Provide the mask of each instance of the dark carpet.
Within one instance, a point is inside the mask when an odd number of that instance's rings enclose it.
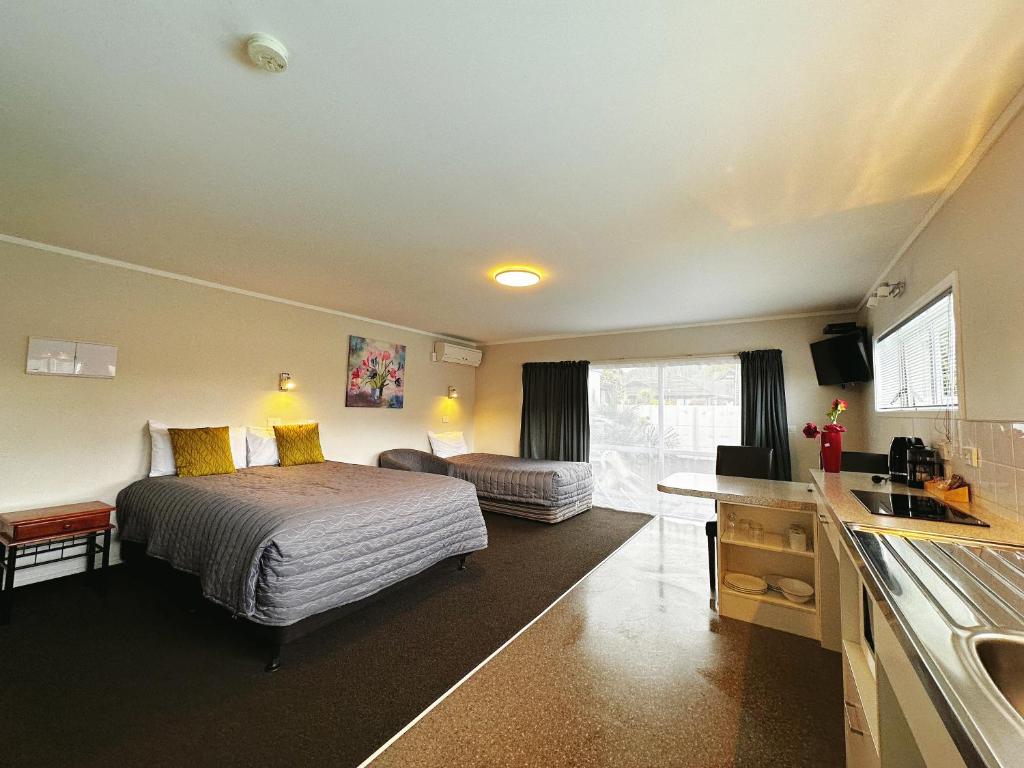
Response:
[[[598,508],[555,526],[486,513],[490,547],[471,556],[466,572],[447,568],[429,572],[367,607],[287,646],[281,671],[264,674],[264,646],[222,610],[196,597],[196,581],[163,569],[120,566],[110,569],[108,598],[101,600],[80,575],[18,588],[12,625],[0,627],[0,762],[5,766],[220,766],[291,765],[356,766],[649,521],[650,517]]]

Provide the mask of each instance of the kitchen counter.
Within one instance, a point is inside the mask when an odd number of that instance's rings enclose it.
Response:
[[[798,511],[815,511],[816,505],[810,486],[805,483],[692,473],[676,473],[657,484],[658,490],[665,493],[712,499],[729,503],[761,506]]]
[[[1015,765],[1017,745],[1024,741],[1024,725],[1016,713],[1010,713],[997,690],[993,688],[972,649],[975,638],[1005,632],[1024,637],[1024,592],[1020,580],[1009,587],[1006,573],[998,574],[992,563],[1023,578],[1021,551],[1008,548],[1024,546],[1024,530],[982,503],[949,505],[989,523],[990,528],[873,515],[849,492],[853,490],[890,491],[891,483],[874,484],[867,473],[827,474],[817,469],[810,472],[824,508],[819,510],[819,520],[838,534],[842,549],[861,579],[894,641],[879,658],[887,654],[891,665],[905,667],[904,686],[913,677],[927,699],[950,739],[949,748],[959,753],[960,765],[991,768]],[[894,491],[927,496],[923,491],[896,484]],[[907,716],[911,721],[923,711],[920,699]],[[935,740],[927,735],[921,737],[934,748]]]
[[[1017,755],[1024,740],[1024,720],[1015,712],[988,677],[976,649],[977,642],[1007,636],[1017,643],[1024,632],[1024,560],[1019,549],[975,546],[946,540],[940,542],[855,528],[852,532],[854,542],[891,611],[886,617],[892,628],[900,633],[904,652],[914,660],[917,674],[931,694],[931,698],[968,766],[1003,768],[1019,764]]]
[[[914,495],[928,495],[925,491],[887,482],[880,484],[872,483],[870,473],[826,473],[820,470],[811,470],[812,479],[838,523],[860,526],[896,533],[914,533],[943,538],[953,538],[1024,547],[1024,526],[999,514],[989,505],[977,501],[969,504],[948,503],[951,507],[972,515],[989,524],[989,528],[872,515],[849,491],[854,490],[907,493]]]

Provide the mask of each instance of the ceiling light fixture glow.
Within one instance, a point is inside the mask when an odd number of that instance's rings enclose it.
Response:
[[[537,284],[540,280],[540,276],[537,272],[530,270],[517,268],[504,270],[497,273],[494,278],[500,284],[512,287],[525,287]]]

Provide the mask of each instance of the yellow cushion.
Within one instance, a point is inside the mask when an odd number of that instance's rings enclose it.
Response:
[[[178,476],[190,477],[234,473],[235,469],[229,438],[229,428],[225,426],[190,429],[170,428],[169,432]]]
[[[325,462],[320,443],[318,425],[313,424],[274,426],[275,437],[281,466],[290,466]]]

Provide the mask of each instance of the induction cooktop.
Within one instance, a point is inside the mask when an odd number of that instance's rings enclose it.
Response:
[[[916,519],[933,522],[940,522],[985,527],[989,527],[988,524],[973,516],[955,509],[937,499],[927,496],[912,495],[904,493],[889,493],[854,490],[852,492],[871,514],[885,516]]]

